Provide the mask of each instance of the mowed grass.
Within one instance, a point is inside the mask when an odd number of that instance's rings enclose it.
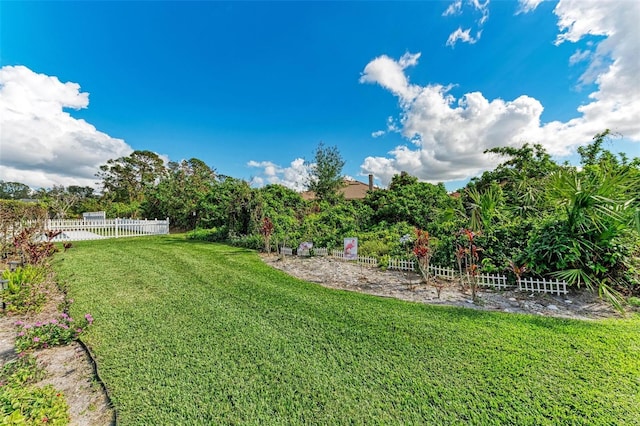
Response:
[[[588,322],[430,306],[329,289],[295,279],[265,265],[254,252],[216,244],[189,241],[178,235],[75,243],[73,249],[56,257],[55,267],[62,282],[68,284],[74,316],[90,312],[96,322],[83,338],[97,358],[99,370],[117,410],[119,424],[181,424],[508,424],[527,425],[560,424],[609,425],[640,424],[640,318]]]

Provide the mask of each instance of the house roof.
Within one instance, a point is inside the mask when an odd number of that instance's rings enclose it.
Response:
[[[346,200],[363,199],[365,198],[367,193],[370,189],[369,185],[365,183],[355,180],[343,179],[344,185],[340,190]],[[302,198],[306,200],[315,200],[315,193],[312,191],[306,191],[301,193]]]

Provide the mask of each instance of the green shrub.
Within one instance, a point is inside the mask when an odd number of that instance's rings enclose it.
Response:
[[[67,425],[70,419],[68,405],[63,395],[50,385],[39,387],[32,385],[46,376],[44,369],[38,366],[36,357],[29,355],[20,355],[16,360],[8,361],[0,371],[0,413],[1,418],[0,425],[31,425],[40,424]]]
[[[640,298],[636,297],[629,297],[627,300],[628,305],[635,307],[640,307]]]
[[[263,250],[265,245],[264,241],[264,237],[261,235],[253,234],[251,235],[230,235],[228,242],[233,246],[246,248],[254,250]]]
[[[53,320],[44,323],[38,322],[32,325],[23,323],[22,321],[17,321],[18,331],[15,345],[17,351],[21,352],[26,350],[44,348],[52,346],[64,345],[76,340],[81,333],[90,325],[94,322],[90,314],[86,314],[82,320],[76,321],[65,313],[61,313],[60,320]]]
[[[6,289],[2,291],[2,298],[6,305],[7,311],[19,313],[34,312],[39,312],[47,301],[47,294],[46,269],[43,267],[38,267],[30,265],[18,268],[12,272],[8,270],[3,271],[2,278],[8,281]]]
[[[46,376],[44,369],[38,366],[36,357],[30,354],[25,354],[18,357],[17,359],[7,362],[0,371],[0,384],[3,386],[7,386],[20,387],[37,382]]]
[[[18,387],[4,386],[0,387],[0,414],[2,414],[2,424],[15,425],[33,425],[37,424],[66,425],[70,422],[69,407],[64,396],[51,385],[47,385],[43,387],[30,386],[26,387]]]
[[[360,255],[380,258],[381,257],[389,254],[390,248],[388,244],[381,240],[368,240],[360,243],[358,249]]]
[[[225,225],[220,227],[218,227],[207,229],[196,229],[187,233],[186,235],[187,239],[203,241],[218,242],[223,242],[227,240],[228,236],[228,229]]]

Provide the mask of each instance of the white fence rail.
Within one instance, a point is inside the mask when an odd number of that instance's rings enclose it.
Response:
[[[512,287],[507,284],[507,277],[502,275],[482,274],[477,276],[478,280],[478,286],[485,287],[489,287],[494,288],[499,290],[504,289],[508,289],[506,288]]]
[[[335,249],[331,251],[331,257],[336,257],[342,259],[344,259],[344,252],[341,250],[337,250]]]
[[[412,260],[399,259],[393,258],[389,258],[388,269],[393,270],[415,271],[415,262]]]
[[[313,254],[317,256],[327,256],[328,254],[328,249],[326,248],[314,248],[313,250]]]
[[[378,265],[378,261],[376,258],[370,257],[358,256],[357,262],[362,265],[368,266],[371,267],[377,267]]]
[[[543,293],[548,293],[560,295],[562,294],[564,295],[568,293],[567,288],[567,283],[564,281],[554,280],[550,280],[542,279],[542,280],[530,278],[518,279],[518,291],[527,291]]]
[[[429,268],[430,272],[435,276],[444,278],[450,280],[451,280],[455,279],[457,274],[455,270],[451,268],[435,266],[436,265],[430,265]]]
[[[359,264],[372,267],[378,267],[378,262],[377,258],[361,256],[358,256],[357,259],[350,259],[346,258],[343,251],[335,249],[331,251],[331,256],[345,261],[355,261]]]
[[[62,232],[51,241],[57,242],[90,240],[153,235],[164,235],[169,233],[169,220],[110,219],[102,220],[63,220],[53,219],[44,222],[44,229],[48,231],[60,231]],[[25,226],[29,226],[28,222]]]

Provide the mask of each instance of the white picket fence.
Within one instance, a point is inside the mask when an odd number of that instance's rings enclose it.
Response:
[[[337,258],[344,259],[344,252],[341,250],[333,249],[335,250],[331,250],[331,257],[335,257]]]
[[[435,276],[444,278],[449,280],[453,280],[455,279],[457,275],[455,270],[451,268],[435,266],[436,265],[430,265],[429,268],[430,272]]]
[[[328,249],[326,248],[314,248],[313,250],[313,254],[317,256],[327,256],[328,254]]]
[[[359,264],[366,266],[373,267],[378,267],[378,262],[377,258],[361,256],[358,256],[357,259],[350,259],[346,258],[343,251],[335,249],[331,251],[331,256],[345,261],[355,261]]]
[[[402,259],[390,258],[387,269],[392,270],[415,271],[415,261]]]
[[[357,262],[362,265],[372,267],[377,267],[378,265],[378,261],[376,258],[370,257],[358,256]]]
[[[91,240],[152,235],[162,235],[169,234],[169,219],[163,220],[116,219],[96,220],[62,220],[55,219],[45,221],[44,225],[44,229],[48,231],[61,231],[61,234],[55,237],[52,241],[57,242]],[[25,226],[29,226],[28,222]]]
[[[526,278],[522,279],[518,279],[518,291],[525,291],[543,293],[548,293],[560,295],[565,295],[568,293],[567,288],[567,284],[565,281],[553,280]]]
[[[525,291],[555,294],[568,294],[566,281],[526,278],[518,280],[518,291]],[[487,287],[502,290],[514,287],[508,284],[506,276],[497,274],[478,274],[477,279],[478,286]],[[390,258],[387,269],[391,270],[412,271],[416,271],[416,265],[414,260],[410,260],[394,258]],[[460,275],[452,268],[442,267],[435,265],[430,265],[429,270],[435,276],[451,280],[457,279]],[[378,260],[373,257],[358,256],[357,263],[365,266],[378,267]],[[331,256],[342,260],[346,260],[342,250],[337,249],[330,252]],[[313,249],[314,254],[319,255],[327,255],[327,249]],[[281,250],[289,250],[285,254],[291,254],[291,249],[284,248]],[[467,274],[467,281],[470,281],[471,277]],[[303,255],[309,256],[308,250]]]
[[[508,288],[513,286],[507,285],[507,277],[503,275],[481,274],[477,275],[478,282],[478,286],[483,287],[489,287],[494,288],[499,290]]]

